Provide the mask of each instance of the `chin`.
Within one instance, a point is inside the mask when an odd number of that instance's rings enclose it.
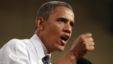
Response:
[[[64,51],[65,46],[64,48],[64,46],[59,46],[57,50],[60,51]]]

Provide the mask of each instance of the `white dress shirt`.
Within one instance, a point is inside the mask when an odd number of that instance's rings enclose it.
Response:
[[[29,39],[13,39],[11,40],[3,46],[0,50],[0,64],[43,64],[42,59],[45,55],[52,55],[47,53],[47,49],[45,47],[42,42],[36,34],[35,34]]]

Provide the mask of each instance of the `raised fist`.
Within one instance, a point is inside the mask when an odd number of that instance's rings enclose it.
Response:
[[[86,54],[88,50],[89,51],[93,51],[95,49],[94,44],[95,46],[94,40],[91,33],[85,33],[87,34],[82,34],[74,41],[72,46],[70,50],[73,54],[74,52],[74,54],[76,58],[80,58]]]

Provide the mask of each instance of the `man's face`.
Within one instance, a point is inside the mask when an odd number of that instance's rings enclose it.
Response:
[[[56,50],[60,51],[64,50],[64,48],[66,44],[71,36],[72,32],[72,28],[74,23],[74,15],[73,11],[68,8],[67,8],[63,6],[59,6],[55,8],[49,16],[47,20],[44,21],[43,27],[43,31],[41,32],[42,34],[42,43],[43,41],[45,45],[49,51],[56,51]]]

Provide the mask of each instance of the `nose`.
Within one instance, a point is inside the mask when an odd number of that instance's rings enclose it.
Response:
[[[63,32],[70,34],[72,33],[72,26],[71,28],[70,24],[66,24],[63,30]]]

